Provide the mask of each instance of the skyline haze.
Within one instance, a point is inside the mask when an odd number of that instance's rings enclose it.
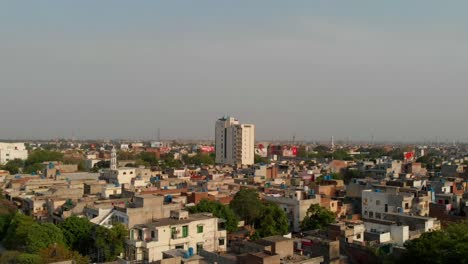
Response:
[[[468,5],[466,1],[443,2],[434,0],[377,2],[373,1],[238,1],[234,2],[212,1],[105,1],[45,1],[35,2],[5,1],[0,3],[0,97],[2,102],[0,106],[0,138],[10,139],[74,137],[81,138],[154,138],[156,129],[160,128],[162,138],[214,139],[214,121],[225,115],[233,116],[245,123],[255,124],[257,139],[289,140],[294,134],[297,140],[328,140],[332,135],[337,139],[369,141],[373,135],[376,141],[435,141],[437,137],[442,141],[468,141],[468,124],[466,120],[468,91],[465,87],[468,82],[468,19],[464,13]]]

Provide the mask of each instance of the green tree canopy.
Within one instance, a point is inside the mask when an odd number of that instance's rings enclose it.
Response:
[[[5,236],[3,245],[8,249],[13,250],[24,250],[26,245],[27,237],[29,231],[31,226],[35,222],[32,218],[24,215],[20,213],[16,213],[12,218],[8,226]]]
[[[77,264],[85,264],[90,263],[90,261],[88,257],[84,257],[79,254],[78,252],[72,251],[66,248],[65,246],[61,245],[50,245],[49,247],[42,249],[39,253],[40,258],[41,256],[42,262],[43,263],[52,263],[65,261],[72,260]]]
[[[303,230],[307,230],[324,229],[330,224],[334,222],[335,222],[336,217],[334,213],[321,206],[318,204],[312,204],[307,211],[306,216],[301,223],[301,229]]]
[[[262,163],[268,163],[268,159],[257,154],[255,154],[254,157],[254,162],[255,164]]]
[[[239,219],[232,209],[228,206],[220,203],[220,202],[203,199],[195,206],[189,208],[189,213],[196,213],[207,212],[211,213],[215,216],[226,220],[226,230],[230,232],[237,230]]]
[[[93,243],[92,233],[93,225],[88,219],[75,216],[71,216],[63,221],[58,226],[63,232],[65,242],[68,247],[78,251],[79,252],[86,256],[89,245]]]
[[[260,237],[265,237],[277,235],[284,235],[288,233],[289,229],[289,222],[287,217],[284,211],[277,205],[270,202],[268,202],[263,204],[260,215],[256,218],[255,223],[257,235]]]
[[[16,174],[20,172],[20,169],[24,167],[24,161],[20,159],[15,159],[7,162],[2,168],[3,169],[9,171],[10,174]]]
[[[237,215],[248,224],[253,224],[255,219],[259,216],[262,208],[262,203],[259,198],[259,194],[258,194],[257,190],[249,189],[242,189],[237,192],[230,204],[230,206]]]
[[[42,249],[54,244],[64,244],[64,239],[63,235],[62,230],[53,224],[49,223],[33,223],[29,228],[25,241],[26,251],[30,253],[37,253]]]
[[[159,165],[159,161],[156,157],[155,153],[149,152],[141,152],[138,156],[139,159],[151,165],[151,166],[155,166]]]
[[[405,243],[406,250],[397,263],[423,263],[430,264],[435,263],[439,264],[460,263],[468,263],[468,221],[459,223],[450,225],[446,228],[442,230],[430,232],[422,234],[420,238],[409,241]]]
[[[98,252],[99,259],[97,259],[98,262],[109,261],[115,261],[118,255],[122,253],[124,249],[124,243],[127,236],[127,229],[121,224],[116,224],[110,229],[101,226],[97,226],[95,230],[94,237],[94,247]]]
[[[48,150],[39,149],[31,152],[25,162],[25,166],[27,166],[38,163],[42,163],[48,161],[62,161],[63,159],[63,154],[59,152]]]
[[[16,256],[16,261],[13,263],[22,264],[40,264],[44,263],[42,259],[39,255],[26,253],[23,253]]]
[[[40,173],[44,170],[45,166],[44,164],[40,163],[34,163],[36,164],[31,164],[26,166],[23,171],[25,173],[29,173],[27,174],[34,173]]]
[[[36,253],[42,249],[47,247],[52,244],[63,244],[63,235],[62,230],[53,224],[47,223],[36,223],[31,217],[18,213],[16,213],[13,217],[6,232],[4,243],[6,248],[16,250],[23,250],[29,253]]]

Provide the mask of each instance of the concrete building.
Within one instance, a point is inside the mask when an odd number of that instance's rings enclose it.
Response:
[[[430,198],[427,192],[421,191],[416,191],[412,192],[402,188],[390,186],[375,186],[373,190],[364,190],[362,193],[362,215],[363,219],[384,219],[385,214],[392,213],[400,213],[413,214],[423,216],[429,216],[429,206]]]
[[[290,223],[290,226],[294,232],[300,231],[300,225],[301,221],[306,217],[307,211],[312,204],[321,204],[321,196],[314,193],[314,191],[292,190],[285,193],[284,197],[266,196],[263,198],[266,200],[272,202],[276,204],[284,210],[287,216]]]
[[[252,124],[240,124],[238,120],[232,117],[224,117],[216,121],[215,132],[216,159],[216,163],[234,165],[238,166],[245,165],[250,165],[254,164],[255,138],[255,126]]]
[[[171,211],[171,217],[158,220],[147,224],[137,225],[130,229],[130,234],[129,238],[126,242],[125,259],[128,263],[134,263],[134,261],[139,261],[147,263],[152,263],[163,259],[163,252],[173,249],[184,249],[198,253],[202,250],[221,252],[226,251],[227,243],[227,236],[223,221],[207,213],[195,214],[189,215],[187,211]]]
[[[24,143],[8,143],[0,142],[0,165],[4,165],[5,164],[9,161],[16,159],[19,159],[24,160],[28,158],[28,151],[27,151]]]

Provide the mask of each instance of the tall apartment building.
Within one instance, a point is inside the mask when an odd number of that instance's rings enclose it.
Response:
[[[28,151],[27,151],[24,143],[6,143],[0,142],[0,165],[6,164],[9,161],[16,159],[20,159],[24,160],[28,158]]]
[[[255,136],[255,126],[252,124],[240,124],[238,120],[232,117],[224,117],[217,120],[215,128],[216,161],[216,163],[223,164],[238,165],[250,165],[254,164]]]

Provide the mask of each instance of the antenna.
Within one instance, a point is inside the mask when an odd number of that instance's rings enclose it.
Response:
[[[159,143],[161,140],[160,129],[159,127],[157,130],[157,139]]]

